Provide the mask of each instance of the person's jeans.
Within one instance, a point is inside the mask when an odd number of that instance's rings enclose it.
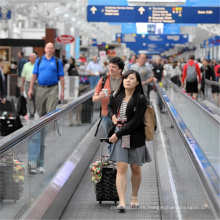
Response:
[[[41,132],[38,132],[37,134],[31,137],[29,142],[28,145],[28,159],[29,163],[30,163],[36,166],[37,168],[37,161],[40,154],[40,141],[39,141],[41,137]]]
[[[94,89],[97,85],[100,79],[100,76],[90,76],[89,80],[90,82],[91,89]]]
[[[44,163],[44,158],[45,144],[44,146],[45,138],[45,130],[43,129],[44,130],[40,131],[32,137],[31,138],[29,143],[28,144],[28,159],[29,163],[36,165],[36,167],[43,167]]]
[[[108,137],[108,133],[110,128],[112,124],[112,123],[111,119],[107,116],[102,116],[102,125],[104,129],[105,133],[105,137]],[[111,146],[109,143],[108,147],[109,155],[110,153],[112,149],[111,150]]]

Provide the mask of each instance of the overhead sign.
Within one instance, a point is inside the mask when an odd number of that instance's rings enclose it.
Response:
[[[160,43],[164,44],[168,43],[183,44],[188,43],[188,35],[184,34],[171,35],[159,34],[155,35],[153,34],[149,35],[141,34],[127,34],[117,33],[116,36],[116,41],[119,43],[126,43],[133,42],[137,44],[141,44],[145,43],[150,44],[156,44]]]
[[[92,41],[92,46],[97,46],[97,39],[93,38]]]
[[[174,44],[149,44],[143,43],[142,45],[138,45],[138,46],[134,43],[126,43],[126,46],[132,50],[145,50],[149,52],[156,51],[158,51],[163,52],[168,50],[172,48],[174,48]]]
[[[218,46],[220,45],[220,36],[216,36],[212,38],[210,38],[204,41],[204,43],[203,47],[207,47],[205,48],[209,47]]]
[[[154,24],[150,24],[147,26],[147,30],[148,34],[155,34],[156,30],[156,25]]]
[[[101,5],[103,6],[98,5],[94,6],[95,5],[87,5],[87,21],[90,22],[132,22],[137,23],[135,22],[156,23],[219,23],[220,11],[220,7],[167,7],[151,6],[147,7],[141,6],[109,6]]]
[[[60,35],[62,36],[58,36],[56,39],[58,40],[56,41],[62,44],[69,44],[73,42],[75,41],[73,40],[75,40],[73,36],[69,35]]]
[[[1,8],[0,6],[0,19],[11,19],[11,11],[4,8]]]

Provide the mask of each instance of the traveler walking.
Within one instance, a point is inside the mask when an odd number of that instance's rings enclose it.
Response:
[[[22,84],[22,79],[21,75],[24,64],[28,62],[24,57],[24,53],[22,52],[18,52],[17,57],[19,58],[17,71],[18,79],[18,83],[17,85],[20,90],[21,90]]]
[[[127,175],[128,165],[129,163],[132,173],[131,180],[132,184],[131,207],[138,207],[138,193],[141,181],[141,167],[144,163],[152,161],[150,155],[145,144],[145,127],[143,123],[143,119],[147,108],[147,100],[144,94],[140,76],[138,72],[134,70],[128,70],[122,77],[122,82],[117,92],[111,94],[108,106],[108,116],[113,121],[113,125],[109,133],[109,142],[113,143],[113,148],[111,153],[109,159],[117,162],[117,170],[116,185],[119,198],[119,204],[116,208],[124,210],[126,208],[125,195],[127,183]]]
[[[215,76],[215,81],[219,82],[220,84],[220,59],[217,64],[217,66],[216,64],[214,68]]]
[[[61,85],[60,99],[63,100],[64,98],[64,72],[62,63],[60,59],[56,58],[53,54],[55,50],[54,45],[51,43],[47,43],[45,47],[45,54],[44,56],[37,59],[34,66],[33,73],[31,80],[30,87],[28,94],[28,95],[31,100],[31,96],[33,93],[33,86],[37,78],[38,80],[36,102],[37,111],[39,116],[40,117],[56,109],[56,107],[58,103],[58,94],[59,90],[58,85],[59,80]]]
[[[197,76],[199,79],[199,84],[201,81],[201,72],[198,63],[197,63],[193,60],[195,59],[194,55],[190,55],[189,57],[189,61],[185,64],[183,68],[182,83],[182,87],[184,87],[184,83],[186,78],[186,92],[191,94],[191,96],[195,99],[197,98],[198,92],[198,83]]]
[[[102,68],[98,61],[97,56],[93,56],[93,61],[89,62],[88,67],[87,65],[86,71],[90,74],[90,78],[89,78],[91,89],[94,89],[98,83],[100,78],[100,75],[102,71]]]
[[[6,103],[6,93],[5,80],[4,75],[0,66],[0,95],[1,101],[2,103]]]
[[[125,54],[122,58],[124,62],[125,66],[124,64],[124,69],[122,73],[123,75],[128,69],[129,71],[129,60],[128,62],[127,57]]]
[[[108,71],[108,63],[109,62],[105,61],[103,63],[101,75],[100,76],[102,77],[107,75]]]
[[[130,60],[128,70],[130,70],[132,65],[134,65],[136,63],[137,59],[136,55],[132,55]]]
[[[177,61],[174,61],[172,67],[171,74],[171,78],[170,80],[175,84],[180,87],[181,83],[181,74],[180,67],[178,65]]]
[[[157,62],[153,64],[153,69],[152,69],[157,82],[160,84],[161,87],[164,80],[164,69],[160,58],[159,58],[155,61]],[[159,95],[158,93],[158,100],[159,104],[158,102],[159,108],[161,113],[165,113],[164,105],[163,104],[162,100]]]
[[[144,92],[148,99],[149,101],[150,99],[150,92],[153,88],[153,83],[152,85],[153,79],[153,74],[152,69],[145,65],[147,60],[147,58],[146,54],[140,54],[138,58],[138,62],[131,66],[131,70],[133,70],[137,71],[140,75]]]
[[[37,91],[36,96],[36,106],[39,117],[40,117],[56,109],[58,102],[58,94],[59,90],[58,85],[59,79],[61,86],[60,99],[63,100],[64,98],[64,72],[62,63],[60,59],[56,58],[53,54],[55,50],[53,43],[47,43],[45,47],[45,55],[37,59],[34,66],[33,73],[30,84],[28,95],[30,99],[33,92],[33,88],[34,82],[38,79]],[[45,135],[45,131],[43,128],[42,131],[31,137],[31,139],[28,145],[29,151],[30,152],[29,157],[29,173],[33,174],[40,173],[44,173],[45,171],[44,167]],[[31,152],[34,152],[35,156],[32,155]]]
[[[202,62],[203,65],[201,67],[201,91],[205,97],[205,79],[212,80],[210,81],[215,81],[215,76],[214,72],[212,68],[208,63],[208,60],[206,59],[205,58]],[[213,86],[212,88],[212,94],[215,94],[214,93]],[[214,97],[214,95],[213,95],[213,99]]]
[[[30,83],[33,72],[34,65],[37,58],[37,56],[35,53],[31,53],[29,56],[29,62],[25,63],[23,67],[21,77],[22,75],[22,82],[21,93],[22,91],[23,93],[24,89],[27,95],[30,88]],[[36,98],[37,82],[36,80],[33,86],[33,93],[30,100],[29,96],[27,96],[26,101],[27,99],[27,103],[29,114],[29,118],[34,118],[34,115],[36,110],[36,106],[35,102]],[[25,85],[25,89],[24,88]]]
[[[79,75],[76,64],[75,59],[72,57],[71,56],[69,60],[68,75],[71,76],[78,76]]]
[[[107,137],[109,129],[112,124],[112,122],[108,115],[107,105],[109,101],[109,95],[114,91],[118,89],[121,82],[122,74],[122,72],[124,68],[124,64],[123,60],[119,57],[114,57],[109,60],[109,66],[108,70],[109,70],[106,76],[107,77],[102,77],[99,81],[92,99],[94,103],[95,102],[100,102],[101,100],[101,113],[103,129],[104,129],[106,137]],[[107,97],[104,91],[101,90],[103,89],[107,89],[108,90]],[[109,149],[109,153],[111,151],[110,147]]]
[[[164,67],[164,85],[163,86],[167,88],[167,82],[166,81],[171,79],[172,72],[173,68],[172,69],[171,61],[169,60],[167,60],[163,67]]]

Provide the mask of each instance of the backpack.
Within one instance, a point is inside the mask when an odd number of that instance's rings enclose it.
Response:
[[[187,66],[187,72],[186,81],[189,82],[195,82],[197,79],[197,74],[195,64],[195,62],[191,67],[188,63]]]
[[[157,129],[156,116],[153,106],[147,105],[147,109],[145,113],[143,121],[145,126],[145,139],[146,141],[150,141],[153,140],[154,136],[154,133],[156,130]]]
[[[55,57],[57,68],[57,73],[59,69],[59,61],[57,57]],[[38,67],[39,67],[43,57],[42,55],[39,59],[38,63]]]

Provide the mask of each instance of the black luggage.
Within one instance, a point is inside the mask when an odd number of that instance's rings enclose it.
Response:
[[[101,166],[100,170],[102,174],[101,181],[96,184],[95,185],[96,200],[101,204],[102,201],[114,201],[115,203],[116,204],[119,199],[117,192],[116,185],[116,180],[117,170],[114,162],[106,160],[107,161],[103,161],[103,158],[105,158],[102,154],[102,149],[103,143],[104,141],[108,141],[108,139],[101,138],[100,140],[101,160]]]
[[[2,202],[2,200],[12,200],[15,202],[20,198],[22,191],[23,193],[24,178],[25,168],[25,164],[20,161],[19,160],[19,159],[15,157],[11,154],[10,154],[0,160],[0,202]]]
[[[13,101],[14,100],[10,101],[7,100],[6,103],[1,103],[0,101],[0,135],[2,136],[6,136],[17,130],[23,126],[21,122],[20,118],[17,114],[15,110],[14,104]]]
[[[22,95],[21,95],[18,100],[17,107],[17,112],[20,117],[20,115],[25,116],[27,113],[27,109],[26,105],[27,103],[26,98]]]
[[[90,123],[92,122],[93,114],[93,104],[92,99],[90,99],[88,100],[84,102],[83,102],[82,106],[81,117],[81,122],[84,123]]]

